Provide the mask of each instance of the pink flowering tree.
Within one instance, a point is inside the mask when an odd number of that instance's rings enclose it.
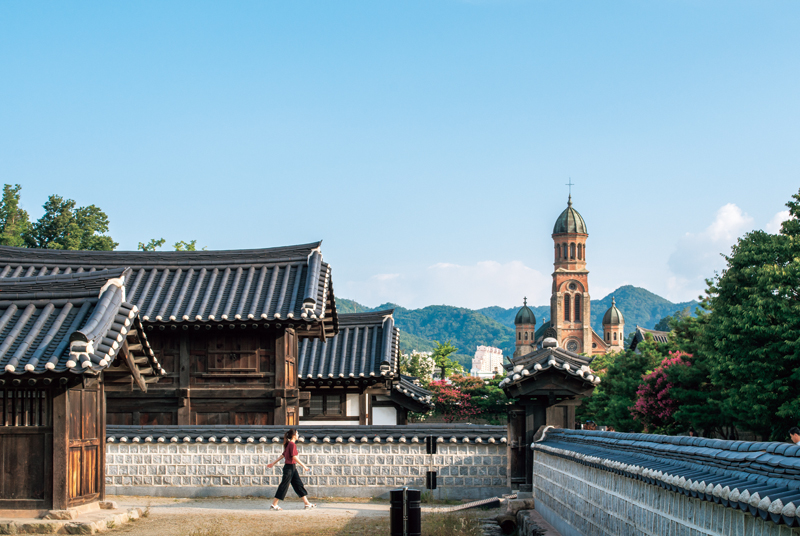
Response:
[[[692,355],[677,351],[669,354],[656,369],[642,377],[642,382],[638,388],[635,404],[629,408],[632,416],[636,420],[641,422],[647,432],[667,434],[674,433],[680,428],[673,416],[679,408],[678,404],[670,394],[671,390],[676,386],[674,381],[675,371],[674,367],[688,367],[692,366],[690,359]]]
[[[433,394],[433,401],[435,405],[435,411],[439,415],[448,423],[459,421],[467,421],[471,417],[479,412],[477,408],[472,403],[470,395],[464,392],[456,385],[450,383],[446,380],[437,380],[430,383],[428,388]]]

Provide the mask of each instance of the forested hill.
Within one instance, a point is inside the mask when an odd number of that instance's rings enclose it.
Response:
[[[463,365],[469,362],[478,344],[499,347],[509,356],[514,352],[514,318],[520,306],[507,309],[495,306],[476,310],[442,305],[410,310],[395,304],[389,303],[370,308],[351,300],[336,298],[337,310],[341,313],[364,312],[394,308],[396,325],[400,328],[401,349],[405,352],[415,350],[426,351],[432,349],[435,341],[444,342],[449,340],[459,349],[458,356]],[[697,301],[674,303],[644,289],[628,285],[621,287],[602,299],[591,301],[591,323],[596,332],[602,334],[602,316],[611,304],[612,296],[616,298],[616,304],[625,317],[625,329],[626,335],[634,330],[637,324],[646,328],[653,328],[658,321],[679,311],[689,308],[690,312],[694,312]],[[536,316],[538,325],[549,318],[550,306],[530,306]]]

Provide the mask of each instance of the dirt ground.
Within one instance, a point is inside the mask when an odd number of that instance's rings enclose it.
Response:
[[[303,536],[360,536],[379,535],[384,536],[389,534],[389,501],[369,501],[354,499],[313,499],[318,508],[304,511],[302,502],[298,499],[282,501],[281,505],[285,510],[278,512],[269,510],[270,498],[230,498],[184,499],[133,497],[108,497],[117,502],[120,508],[149,506],[149,514],[144,518],[113,530],[109,534],[131,536],[276,536],[284,535]]]

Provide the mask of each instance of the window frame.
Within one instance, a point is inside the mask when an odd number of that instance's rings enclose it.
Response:
[[[334,392],[319,390],[314,390],[309,394],[312,398],[318,396],[322,396],[322,413],[311,414],[311,405],[304,409],[301,420],[334,420],[338,421],[345,420],[358,420],[359,416],[347,416],[347,410],[346,405],[347,393],[343,392]],[[340,413],[336,414],[328,414],[328,399],[333,397],[339,397],[339,405]]]

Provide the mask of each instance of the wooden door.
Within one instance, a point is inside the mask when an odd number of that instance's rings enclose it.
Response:
[[[67,471],[67,498],[70,506],[80,505],[101,498],[101,493],[104,475],[104,463],[103,448],[102,389],[98,388],[76,388],[68,391],[68,419],[69,425]]]
[[[512,410],[509,414],[509,425],[508,429],[509,433],[508,442],[510,484],[513,487],[526,483],[526,443],[525,439],[526,435],[526,419],[525,410]]]

